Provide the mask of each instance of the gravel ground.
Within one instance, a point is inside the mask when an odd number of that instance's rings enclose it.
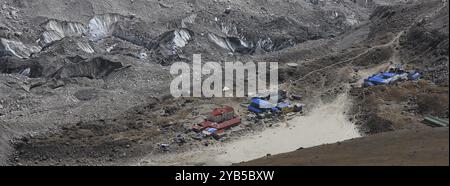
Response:
[[[424,116],[430,114],[448,118],[448,77],[448,51],[448,5],[439,1],[392,1],[372,0],[316,1],[312,0],[236,1],[218,0],[214,1],[136,0],[132,1],[54,0],[35,1],[27,0],[2,0],[0,11],[0,165],[128,165],[157,150],[156,144],[171,141],[199,116],[220,105],[231,105],[238,109],[242,99],[173,99],[169,93],[169,84],[172,77],[169,73],[169,65],[176,61],[191,62],[192,54],[201,53],[204,61],[279,61],[281,86],[304,97],[309,109],[313,109],[317,102],[331,103],[340,95],[350,90],[350,101],[353,106],[348,117],[365,135],[400,129],[427,129],[417,121]],[[353,85],[363,78],[356,69],[369,70],[380,65],[388,65],[396,62],[424,72],[424,81],[401,84],[399,91],[393,86],[371,88],[359,88]],[[193,148],[203,149],[201,142],[175,148],[175,152]],[[287,63],[298,63],[298,68],[288,67]],[[361,99],[367,93],[371,99]]]

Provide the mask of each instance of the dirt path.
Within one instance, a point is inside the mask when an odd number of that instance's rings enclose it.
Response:
[[[298,117],[285,123],[280,123],[280,127],[270,128],[256,134],[250,134],[239,138],[227,143],[223,143],[206,149],[196,150],[180,154],[170,154],[163,156],[156,157],[151,155],[143,159],[139,165],[230,165],[233,163],[238,163],[243,161],[247,161],[266,156],[268,154],[276,154],[288,152],[301,148],[305,148],[325,144],[333,143],[359,137],[361,136],[355,126],[347,120],[345,112],[348,108],[348,101],[347,96],[341,95],[337,100],[329,104],[320,104],[306,116]]]
[[[391,47],[398,42],[399,38],[403,35],[403,32],[399,32],[390,42],[372,47],[368,49],[349,59],[348,59],[334,63],[333,64],[310,72],[297,80],[294,81],[297,82],[302,81],[304,80],[314,73],[322,71],[339,65],[354,61],[362,56],[367,54],[372,51],[377,49],[387,47]],[[392,59],[397,59],[397,56],[395,55],[394,54]],[[393,46],[394,50],[396,49]]]
[[[357,55],[349,59],[348,59],[334,63],[331,65],[312,71],[300,78],[296,80],[295,81],[295,82],[299,82],[304,80],[306,79],[313,74],[336,66],[350,62],[350,63],[354,60],[374,50],[381,48],[390,47],[394,50],[391,60],[393,64],[401,64],[401,60],[398,51],[397,51],[395,46],[398,46],[400,38],[404,33],[404,31],[400,31],[402,32],[397,33],[395,37],[389,42],[384,44],[374,46],[365,50]],[[437,9],[429,14],[429,15],[422,17],[418,17],[416,21],[411,24],[410,27],[416,24],[417,23],[421,22],[425,19],[432,17],[437,14],[444,8],[447,6],[447,0],[444,0],[442,6]]]

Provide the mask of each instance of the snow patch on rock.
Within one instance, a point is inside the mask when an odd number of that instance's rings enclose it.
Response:
[[[27,44],[25,44],[19,41],[12,40],[1,38],[0,41],[0,56],[7,55],[12,55],[23,59],[27,59],[34,53],[38,53],[42,49],[41,47]]]
[[[45,31],[43,32],[39,41],[38,41],[41,46],[45,46],[55,41],[61,40],[62,39],[66,37],[82,36],[83,35],[87,32],[87,28],[83,24],[74,22],[70,22],[54,20],[51,20],[46,23],[44,27]]]

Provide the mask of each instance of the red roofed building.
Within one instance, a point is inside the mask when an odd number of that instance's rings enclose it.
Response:
[[[195,124],[192,128],[194,131],[199,132],[205,130],[207,128],[211,127],[214,123],[210,121],[205,121],[199,124]]]
[[[194,131],[199,132],[204,130],[207,128],[214,128],[220,130],[225,130],[238,125],[240,124],[241,120],[237,117],[235,115],[234,109],[231,107],[227,106],[223,108],[219,108],[215,109],[209,114],[208,119],[203,122],[199,124],[194,125],[192,128]]]
[[[220,123],[235,118],[234,108],[227,106],[223,108],[217,108],[213,110],[210,114],[208,118],[208,120],[213,122]]]
[[[232,127],[238,126],[241,122],[242,121],[238,118],[235,118],[228,120],[221,123],[215,123],[211,125],[211,128],[214,128],[220,130],[226,130]]]

